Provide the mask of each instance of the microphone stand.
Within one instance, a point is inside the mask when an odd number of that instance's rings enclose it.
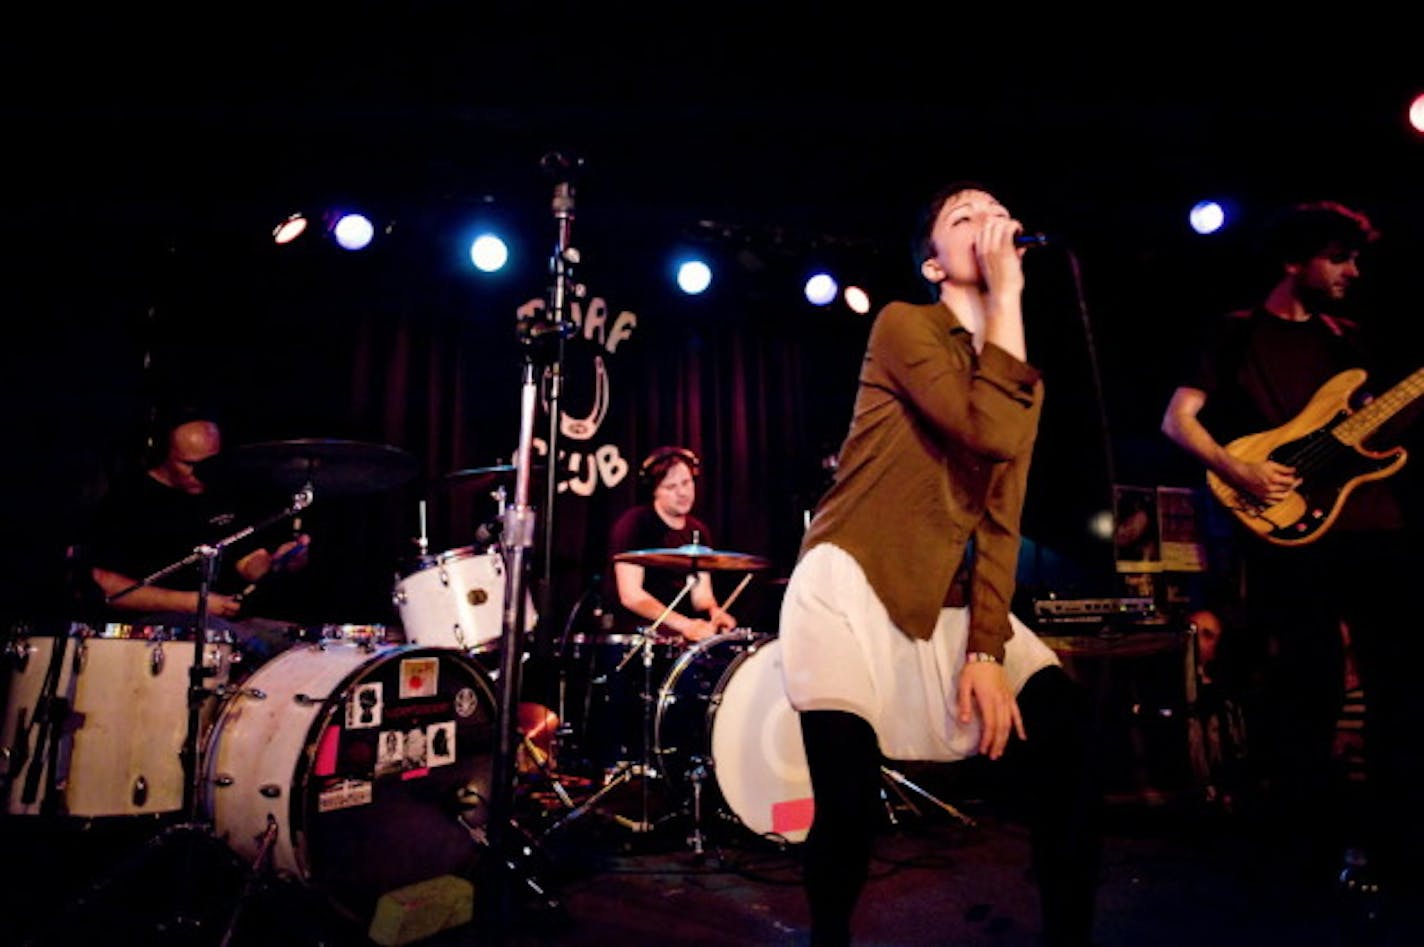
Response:
[[[562,420],[561,400],[564,383],[563,368],[565,341],[576,329],[569,311],[571,297],[582,295],[582,288],[573,282],[571,269],[579,260],[579,252],[571,243],[572,222],[575,216],[575,195],[574,178],[582,168],[582,158],[551,151],[540,160],[541,168],[556,181],[551,206],[556,225],[556,240],[550,262],[551,280],[547,327],[554,351],[545,370],[547,417],[547,472],[545,480],[545,514],[542,533],[542,570],[536,642],[541,653],[550,653],[553,609],[554,514],[557,491],[556,469]]]
[[[522,839],[513,818],[518,747],[522,741],[517,733],[527,581],[527,558],[536,536],[536,515],[529,503],[533,429],[538,397],[539,369],[542,357],[551,382],[550,429],[557,432],[559,371],[563,340],[574,325],[564,317],[570,291],[568,266],[578,255],[565,245],[573,209],[573,189],[567,175],[559,175],[553,204],[560,235],[552,266],[554,277],[550,307],[544,318],[521,318],[516,329],[524,349],[518,442],[514,460],[515,476],[513,501],[504,509],[502,534],[507,558],[506,585],[500,656],[497,746],[492,766],[488,840],[495,868],[491,886],[495,913],[494,931],[501,940],[513,930],[513,886],[509,877],[519,861],[508,854]],[[549,447],[547,512],[552,509],[555,486],[555,445],[552,432]],[[540,162],[546,171],[571,171],[576,163],[552,153]],[[553,531],[545,524],[546,548]],[[551,613],[546,603],[541,614],[546,617]],[[547,573],[551,558],[546,552],[545,569]],[[542,597],[546,597],[550,585],[546,580]]]

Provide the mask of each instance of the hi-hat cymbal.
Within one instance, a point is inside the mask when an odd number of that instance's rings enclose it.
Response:
[[[383,490],[400,485],[415,476],[418,464],[411,455],[393,446],[337,439],[298,439],[247,444],[222,452],[197,464],[197,474],[204,480],[257,481],[291,492],[310,486],[316,495],[350,495]]]
[[[497,465],[457,470],[445,475],[442,479],[456,485],[477,490],[489,489],[502,484],[513,484],[518,470],[517,465],[511,464]],[[531,475],[537,476],[542,474],[545,468],[544,464],[534,464],[531,468]]]
[[[613,558],[615,562],[625,562],[642,566],[693,571],[759,571],[772,567],[768,559],[750,554],[718,550],[699,544],[687,544],[679,547],[643,549],[616,554]]]

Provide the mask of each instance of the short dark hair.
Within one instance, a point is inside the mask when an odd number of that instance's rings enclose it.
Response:
[[[672,467],[679,462],[686,464],[695,479],[700,473],[700,459],[696,453],[685,447],[670,445],[657,448],[645,458],[639,468],[638,475],[639,486],[646,495],[650,496]]]
[[[913,266],[917,272],[924,261],[934,255],[933,232],[935,224],[945,204],[955,195],[968,190],[978,190],[993,194],[991,187],[980,181],[971,179],[960,179],[949,183],[938,189],[922,207],[919,213],[911,247]]]
[[[1379,238],[1379,233],[1365,214],[1338,202],[1326,200],[1294,204],[1274,214],[1263,227],[1258,248],[1264,257],[1274,264],[1301,263],[1333,247],[1351,251],[1361,251]]]

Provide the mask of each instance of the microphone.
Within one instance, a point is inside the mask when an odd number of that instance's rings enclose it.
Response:
[[[1039,232],[1033,233],[1021,233],[1016,235],[1013,239],[1013,243],[1015,247],[1023,248],[1042,247],[1047,246],[1056,241],[1050,239],[1049,235]]]
[[[582,171],[585,163],[583,157],[556,151],[551,151],[542,156],[539,163],[541,168],[545,173],[561,180],[567,179]]]

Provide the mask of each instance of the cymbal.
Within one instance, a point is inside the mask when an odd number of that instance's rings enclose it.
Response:
[[[201,478],[250,478],[293,493],[310,485],[316,495],[350,495],[383,490],[400,485],[415,476],[418,464],[410,454],[393,446],[338,439],[297,439],[248,444],[222,452],[198,464],[197,471]]]
[[[634,550],[617,554],[613,557],[615,562],[625,562],[638,565],[672,569],[686,569],[690,571],[760,571],[771,567],[771,562],[765,558],[743,553],[717,550],[700,544],[687,544],[679,547]]]
[[[457,470],[444,475],[443,479],[459,486],[480,490],[489,489],[501,484],[513,483],[518,469],[517,465],[510,464],[497,465]],[[545,468],[545,464],[534,464],[531,468],[531,475],[541,475]]]

